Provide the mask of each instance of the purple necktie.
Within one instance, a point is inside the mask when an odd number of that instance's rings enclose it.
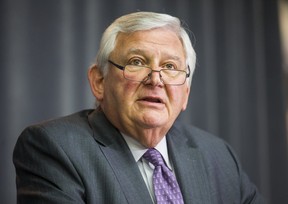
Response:
[[[157,204],[184,204],[183,198],[178,184],[176,178],[173,173],[169,170],[164,161],[160,153],[155,149],[153,148],[148,149],[143,156],[143,158],[144,158],[155,166],[155,168],[153,174],[153,182],[154,190],[157,202]]]

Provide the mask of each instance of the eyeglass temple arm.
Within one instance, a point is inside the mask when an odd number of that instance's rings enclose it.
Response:
[[[107,61],[110,63],[121,70],[124,70],[125,67],[119,65],[115,63],[110,60]]]
[[[190,75],[190,66],[188,64],[188,73],[186,73],[186,74],[187,79]]]

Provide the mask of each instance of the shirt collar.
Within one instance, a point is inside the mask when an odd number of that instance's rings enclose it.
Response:
[[[133,138],[122,133],[121,133],[127,144],[136,162],[138,162],[141,158],[143,155],[148,149]],[[167,146],[166,136],[164,136],[158,144],[154,148],[158,150],[160,152],[166,163],[169,168],[172,169],[172,166],[169,160],[169,158]]]

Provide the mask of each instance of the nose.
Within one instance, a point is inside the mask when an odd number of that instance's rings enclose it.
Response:
[[[163,85],[163,82],[160,70],[152,70],[151,68],[151,72],[148,75],[146,80],[144,82],[145,84],[149,84],[155,86],[161,84]]]

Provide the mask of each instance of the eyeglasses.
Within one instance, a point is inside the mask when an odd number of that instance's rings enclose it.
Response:
[[[188,65],[188,74],[185,70],[168,69],[152,70],[152,68],[144,66],[131,65],[127,65],[123,66],[117,64],[110,60],[107,61],[117,68],[123,71],[123,75],[125,79],[133,81],[141,82],[145,82],[151,78],[152,72],[158,72],[161,80],[163,84],[170,85],[183,85],[188,77],[190,76],[190,68]]]

